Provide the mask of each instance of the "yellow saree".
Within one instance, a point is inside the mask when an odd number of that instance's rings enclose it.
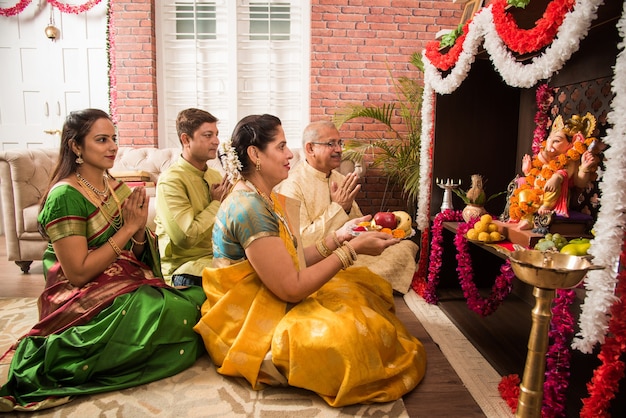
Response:
[[[275,297],[263,284],[247,260],[224,266],[204,269],[203,284],[207,299],[202,308],[202,318],[194,329],[201,335],[208,351],[221,374],[246,378],[255,389],[262,389],[265,384],[277,384],[278,379],[268,372],[267,361],[271,362],[289,385],[317,392],[329,405],[338,407],[358,403],[385,402],[396,400],[411,390],[421,381],[425,372],[426,354],[421,343],[409,333],[395,315],[391,285],[365,267],[356,268],[340,272],[319,290],[298,304],[288,304]],[[249,214],[262,209],[249,194],[231,193],[221,208],[228,208],[232,204]],[[296,251],[286,231],[279,225],[279,233],[298,266]],[[229,212],[219,210],[220,225],[227,229],[231,222]],[[240,223],[242,218],[236,215],[232,217]]]

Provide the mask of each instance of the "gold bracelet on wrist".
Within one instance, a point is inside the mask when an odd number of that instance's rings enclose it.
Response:
[[[322,239],[316,242],[316,247],[321,256],[325,258],[329,256],[331,253],[330,249],[327,247],[324,241],[324,237]]]
[[[348,249],[349,253],[351,256],[352,263],[356,262],[357,258],[357,254],[353,246],[347,241],[342,245]]]
[[[134,245],[145,245],[147,242],[147,238],[146,238],[142,241],[138,241],[131,236],[131,240]]]
[[[332,237],[335,244],[338,249],[341,245],[341,242],[339,240],[337,236],[336,232],[335,230],[332,234]]]
[[[334,251],[333,252],[339,259],[342,265],[342,269],[344,269],[348,268],[351,264],[350,260],[350,256],[346,253],[344,248],[343,247],[339,247]]]
[[[120,256],[122,251],[121,250],[117,244],[115,242],[111,236],[108,240],[107,240],[110,245],[116,254],[116,256]]]

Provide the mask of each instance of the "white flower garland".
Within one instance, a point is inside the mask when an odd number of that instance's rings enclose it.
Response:
[[[585,353],[591,353],[596,342],[603,343],[608,326],[610,308],[618,299],[614,294],[617,278],[617,268],[626,226],[626,122],[624,116],[626,112],[626,53],[624,49],[626,45],[626,8],[617,26],[622,41],[618,44],[619,52],[616,61],[611,89],[615,95],[607,119],[613,127],[608,130],[604,140],[609,147],[604,153],[606,159],[605,170],[599,187],[602,192],[600,208],[597,221],[594,226],[596,236],[589,251],[594,257],[594,263],[607,267],[603,270],[590,271],[585,282],[587,292],[579,320],[580,330],[571,346]]]
[[[222,166],[231,184],[233,185],[242,178],[241,174],[242,166],[237,154],[230,141],[220,142],[219,149],[220,147],[221,152],[219,153]]]
[[[514,87],[528,88],[558,72],[578,49],[581,40],[585,38],[603,0],[577,0],[573,10],[567,13],[553,41],[542,54],[526,64],[518,63],[502,41],[495,29],[491,6],[485,7],[476,14],[470,23],[457,64],[445,78],[423,53],[425,87],[423,95],[422,118],[422,138],[430,140],[422,141],[420,152],[420,190],[418,202],[417,227],[422,231],[428,228],[430,221],[430,209],[432,165],[431,155],[434,144],[433,111],[434,92],[448,94],[456,90],[466,78],[482,40],[495,68],[507,84]],[[605,141],[611,147],[605,151],[606,168],[600,184],[602,203],[594,229],[596,234],[591,250],[595,264],[606,266],[605,270],[590,271],[585,282],[587,293],[580,317],[580,331],[572,346],[584,352],[590,352],[597,342],[603,342],[608,325],[609,309],[615,301],[614,291],[617,273],[615,268],[619,259],[626,221],[626,123],[623,117],[626,112],[626,57],[623,50],[617,57],[612,86],[615,97],[608,118],[613,127],[607,133]],[[626,10],[624,10],[618,26],[622,41],[618,48],[624,48]]]
[[[418,207],[416,221],[418,229],[422,231],[429,227],[430,221],[429,210],[428,206],[431,199],[431,189],[432,145],[432,141],[422,140],[420,146],[420,185],[418,199]],[[434,128],[433,123],[434,101],[435,93],[430,84],[426,84],[423,90],[421,112],[422,116],[421,131],[421,138],[433,138],[434,134],[433,130]],[[424,57],[424,63],[428,60]]]

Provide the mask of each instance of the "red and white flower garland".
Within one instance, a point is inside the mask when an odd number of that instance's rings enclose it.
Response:
[[[611,317],[608,330],[610,335],[604,343],[598,356],[602,364],[596,369],[588,386],[589,397],[583,399],[583,406],[579,417],[586,418],[610,417],[607,412],[610,406],[610,401],[615,398],[620,381],[624,378],[625,363],[620,360],[626,349],[626,268],[623,268],[618,277],[618,282],[616,293],[620,298],[618,302],[612,306]],[[624,240],[620,260],[621,266],[626,266],[626,240]]]
[[[608,117],[611,127],[603,140],[609,147],[605,152],[605,171],[600,183],[602,202],[594,229],[597,234],[590,251],[595,257],[593,263],[608,267],[603,270],[590,271],[584,283],[587,293],[581,312],[579,323],[581,331],[574,340],[572,347],[586,353],[591,352],[595,344],[604,341],[609,319],[620,322],[621,338],[617,341],[611,336],[607,341],[610,345],[601,359],[608,365],[594,376],[595,381],[590,388],[589,410],[592,405],[605,405],[617,389],[621,376],[615,362],[626,347],[624,334],[626,309],[622,304],[619,310],[614,307],[610,317],[609,312],[618,299],[615,295],[615,289],[621,287],[626,279],[623,273],[617,276],[618,259],[626,225],[626,216],[623,209],[626,205],[626,141],[626,119],[618,116],[626,114],[626,55],[623,50],[626,37],[626,9],[617,25],[622,40],[614,71],[612,89],[615,95]],[[425,243],[429,231],[432,176],[432,153],[434,142],[433,117],[435,93],[448,94],[457,89],[467,76],[482,40],[496,70],[509,86],[529,88],[560,70],[578,48],[581,40],[586,36],[603,0],[577,0],[574,8],[567,12],[551,44],[538,56],[523,65],[517,62],[496,30],[490,6],[479,11],[470,23],[464,38],[456,40],[463,45],[453,69],[444,77],[425,54],[424,60],[425,70],[424,105],[422,109],[421,184],[418,206],[417,223]],[[508,394],[517,398],[519,380],[513,377],[500,384],[508,388]],[[581,411],[581,416],[606,416],[606,408],[600,415],[595,408],[592,412]],[[424,271],[426,257],[420,257],[418,271]],[[548,400],[552,411],[558,411],[557,401]],[[546,375],[546,382],[551,381],[549,368]],[[549,94],[538,90],[537,95]],[[563,385],[555,384],[554,388],[559,387],[563,390]],[[559,390],[551,391],[557,397]],[[416,275],[416,282],[423,276]],[[511,39],[515,37],[516,33],[511,33]]]
[[[422,110],[421,179],[422,185],[418,201],[417,227],[423,232],[427,230],[430,222],[430,191],[432,180],[432,152],[434,141],[434,131],[431,122],[434,117],[433,97],[436,93],[449,94],[458,88],[467,75],[483,38],[485,48],[489,54],[496,69],[508,85],[529,88],[558,71],[578,48],[581,40],[586,36],[602,0],[577,0],[573,9],[566,14],[554,40],[542,53],[525,64],[518,63],[504,44],[494,27],[491,5],[479,11],[470,23],[457,63],[445,78],[428,59],[424,58],[425,71],[424,104]],[[620,247],[614,244],[620,242],[625,221],[621,208],[626,207],[626,161],[623,157],[626,153],[626,141],[622,140],[626,132],[626,122],[616,116],[626,114],[626,63],[622,52],[616,61],[613,84],[615,95],[612,105],[615,112],[608,115],[613,127],[607,134],[605,141],[610,147],[605,152],[605,173],[600,184],[603,198],[595,228],[596,236],[591,252],[598,257],[595,263],[611,267],[616,265]],[[584,352],[590,352],[596,342],[601,342],[606,331],[608,310],[615,301],[613,294],[616,272],[609,269],[590,271],[586,281],[588,292],[580,319],[581,333],[574,341],[574,347]],[[622,39],[624,39],[624,15],[618,25]]]
[[[514,51],[522,54],[537,51],[552,43],[559,27],[562,24],[565,14],[570,11],[574,5],[575,0],[553,0],[547,6],[542,18],[536,21],[534,27],[530,29],[520,29],[515,20],[506,10],[507,0],[495,0],[492,4],[492,10],[493,18],[496,30],[508,48]]]
[[[78,14],[85,12],[89,10],[101,2],[101,0],[89,0],[85,3],[81,5],[70,5],[54,0],[46,0],[51,6],[56,8],[63,13]],[[0,16],[13,16],[21,13],[33,0],[20,0],[16,5],[10,8],[0,8]]]

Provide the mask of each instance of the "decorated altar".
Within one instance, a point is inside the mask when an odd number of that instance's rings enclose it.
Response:
[[[595,235],[590,250],[594,263],[607,268],[589,272],[583,283],[584,299],[579,312],[572,312],[573,290],[559,290],[554,304],[544,389],[543,416],[565,416],[565,393],[568,384],[570,351],[574,350],[588,354],[599,350],[600,364],[588,384],[588,394],[579,413],[585,417],[609,416],[611,404],[624,377],[624,344],[626,328],[626,289],[624,233],[626,225],[626,119],[626,57],[623,50],[626,33],[624,2],[595,0],[533,0],[529,2],[494,0],[480,10],[468,21],[452,46],[443,49],[437,41],[430,42],[424,53],[425,79],[422,113],[421,184],[416,225],[421,232],[421,253],[413,288],[430,303],[437,303],[438,272],[441,266],[441,236],[444,222],[460,222],[455,239],[458,279],[472,310],[486,315],[495,310],[510,291],[513,276],[505,261],[487,298],[480,296],[473,281],[471,261],[467,257],[467,241],[463,234],[472,225],[463,223],[458,211],[439,212],[441,195],[434,181],[437,177],[468,178],[475,172],[488,178],[491,191],[503,190],[520,170],[521,155],[536,151],[537,144],[547,137],[549,123],[559,114],[568,117],[572,114],[590,112],[598,121],[598,134],[606,145],[595,191],[589,191],[588,197]],[[516,376],[507,376],[501,384],[502,396],[516,408]],[[504,200],[496,200],[488,210],[496,216],[503,212]],[[528,3],[527,8],[518,7],[520,3]]]

